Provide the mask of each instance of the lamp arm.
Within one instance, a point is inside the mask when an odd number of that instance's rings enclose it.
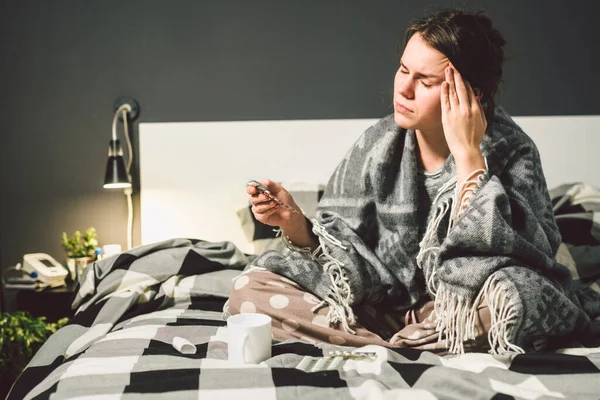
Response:
[[[133,158],[132,146],[129,134],[128,127],[127,113],[129,111],[124,110],[123,111],[124,131],[127,144],[128,148],[128,162],[126,171],[131,182],[131,178],[130,171],[131,167]],[[129,105],[125,105],[129,108],[130,112],[131,108]]]
[[[129,136],[128,127],[128,123],[127,112],[132,113],[132,106],[126,103],[120,106],[115,113],[113,120],[112,127],[112,139],[116,141],[117,139],[117,125],[119,117],[122,116],[125,136],[128,148],[128,156],[127,173],[131,181],[130,171],[132,163],[132,158],[133,158],[131,141]]]
[[[128,104],[122,104],[116,111],[113,118],[112,129],[112,138],[113,140],[117,140],[117,125],[121,112],[125,111],[126,112],[131,112],[131,106]],[[123,116],[124,117],[124,121],[127,121],[125,112]]]

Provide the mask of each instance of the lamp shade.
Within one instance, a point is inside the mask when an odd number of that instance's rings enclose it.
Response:
[[[105,175],[104,188],[126,188],[131,187],[131,183],[125,167],[119,140],[111,140],[109,147],[109,155]]]

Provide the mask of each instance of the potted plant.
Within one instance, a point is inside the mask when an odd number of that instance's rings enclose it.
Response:
[[[62,234],[61,244],[67,255],[67,266],[71,274],[71,278],[74,280],[78,280],[86,265],[95,260],[95,250],[98,244],[97,237],[97,233],[94,227],[89,227],[82,235],[80,231],[76,231],[73,236],[69,237],[65,231]]]
[[[0,313],[0,398],[4,398],[12,384],[33,356],[46,340],[49,336],[68,322],[67,318],[60,319],[56,322],[46,322],[44,317],[33,317],[28,312],[19,311],[11,313]]]

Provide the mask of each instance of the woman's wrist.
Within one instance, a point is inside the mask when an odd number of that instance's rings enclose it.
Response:
[[[467,209],[473,197],[483,181],[483,177],[487,171],[487,164],[480,150],[477,148],[477,152],[473,152],[468,155],[455,159],[457,171],[456,203],[455,213],[452,219],[458,219]]]
[[[312,234],[310,227],[310,223],[304,215],[295,215],[286,226],[280,226],[281,231],[294,246],[302,248],[309,247],[313,250],[318,246],[318,241]]]
[[[485,170],[486,166],[484,158],[480,149],[478,148],[462,152],[457,156],[455,156],[456,167],[457,177],[457,185],[461,185],[470,174],[477,170],[481,169]]]
[[[287,223],[283,224],[279,227],[283,232],[289,236],[296,236],[296,231],[300,230],[305,223],[305,219],[304,215],[293,213],[290,219]]]

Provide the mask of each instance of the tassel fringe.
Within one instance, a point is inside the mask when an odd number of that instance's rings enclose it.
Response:
[[[332,256],[327,248],[326,242],[343,250],[348,250],[341,242],[329,233],[326,230],[316,219],[312,219],[313,231],[319,239],[319,246],[313,251],[309,248],[300,248],[294,245],[286,235],[282,235],[282,240],[288,249],[306,254],[312,259],[322,265],[323,270],[331,278],[330,294],[318,304],[312,308],[311,312],[316,312],[323,307],[329,306],[329,311],[326,317],[329,324],[341,323],[345,331],[351,334],[355,334],[355,331],[350,327],[356,324],[356,318],[352,309],[353,297],[348,279],[343,269],[344,264]]]
[[[316,261],[322,265],[324,270],[331,279],[331,293],[319,304],[311,310],[315,312],[325,305],[329,305],[330,310],[327,316],[327,320],[330,324],[341,323],[345,331],[351,334],[355,334],[355,332],[350,326],[356,325],[356,319],[351,305],[354,299],[348,280],[343,268],[344,264],[332,256],[326,246],[326,242],[343,250],[348,250],[340,241],[327,232],[325,228],[315,219],[312,219],[313,231],[319,238],[320,246],[315,251],[315,255],[321,252]]]
[[[477,332],[476,323],[478,316],[477,308],[482,300],[486,299],[491,315],[491,326],[488,332],[488,339],[491,354],[499,354],[511,352],[524,353],[522,348],[509,342],[516,336],[516,325],[518,318],[518,312],[508,295],[508,289],[502,286],[503,281],[491,275],[486,281],[474,302],[471,302],[464,297],[452,292],[444,285],[440,285],[435,301],[436,331],[440,333],[440,340],[451,354],[464,354],[464,341],[475,340]]]
[[[494,354],[498,354],[510,352],[522,353],[526,352],[520,347],[510,343],[509,338],[516,336],[516,326],[518,318],[518,311],[509,297],[509,290],[504,286],[504,282],[493,275],[488,278],[481,291],[478,297],[483,295],[487,301],[491,314],[491,326],[488,335],[488,339],[491,349],[490,353]]]

